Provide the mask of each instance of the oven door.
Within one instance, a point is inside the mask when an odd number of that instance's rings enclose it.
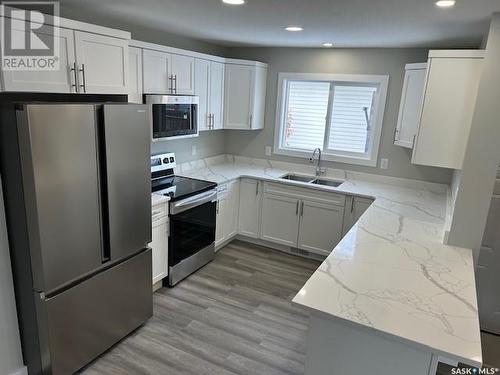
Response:
[[[189,198],[184,201],[176,202],[171,205],[169,246],[169,266],[172,267],[215,242],[216,216],[216,202],[211,200],[216,198],[216,190],[215,195],[211,192],[204,193],[203,197],[204,203],[198,204],[194,203],[198,197]],[[179,202],[180,206],[176,207]]]
[[[157,140],[163,138],[179,136],[195,136],[198,134],[197,119],[197,104],[152,104],[153,124],[153,140]]]

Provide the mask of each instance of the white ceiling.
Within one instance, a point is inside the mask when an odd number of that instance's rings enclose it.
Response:
[[[478,45],[487,30],[492,12],[500,11],[500,0],[457,0],[457,5],[451,9],[438,9],[432,0],[247,0],[247,4],[240,6],[224,6],[220,0],[63,0],[61,6],[64,13],[114,18],[130,23],[226,45],[318,47],[324,42],[331,42],[340,47],[453,47]],[[305,31],[297,33],[285,32],[283,28],[291,24],[304,26]]]

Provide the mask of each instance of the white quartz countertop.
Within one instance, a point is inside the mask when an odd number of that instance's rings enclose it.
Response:
[[[327,177],[346,179],[345,183],[337,188],[307,185],[278,179],[287,172],[314,174],[314,169],[308,166],[235,157],[227,155],[181,165],[176,169],[176,174],[223,183],[242,177],[250,177],[375,198],[371,206],[325,260],[294,298],[293,302],[308,309],[323,313],[332,318],[400,340],[426,348],[449,359],[477,366],[481,366],[482,358],[472,250],[443,245],[442,241],[447,209],[448,186],[416,181],[336,170],[328,171]]]

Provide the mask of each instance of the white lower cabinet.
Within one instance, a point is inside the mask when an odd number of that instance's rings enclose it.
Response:
[[[299,211],[300,199],[279,195],[265,193],[263,198],[262,209],[262,231],[261,237],[262,239],[288,246],[296,247],[299,224]]]
[[[262,188],[263,183],[257,180],[249,179],[242,179],[240,183],[239,219],[238,221],[239,229],[239,234],[249,237],[256,238],[260,237],[260,223],[262,199]]]
[[[159,282],[164,278],[168,276],[168,242],[169,230],[168,207],[168,203],[164,203],[153,207],[152,236],[152,242],[148,245],[152,250],[152,284],[155,284]]]
[[[315,253],[322,253],[329,254],[335,247],[342,237],[344,208],[339,206],[309,201],[302,201],[300,211],[300,226],[298,240],[298,248]]]
[[[216,248],[238,234],[238,222],[239,200],[239,181],[235,181],[218,186],[217,212],[216,229],[216,237],[215,244]]]
[[[345,235],[360,218],[373,202],[373,199],[366,198],[360,197],[355,197],[351,196],[347,198],[345,211],[344,216],[343,235]]]

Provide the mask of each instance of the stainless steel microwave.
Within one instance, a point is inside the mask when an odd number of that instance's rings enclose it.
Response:
[[[174,138],[181,138],[194,137],[198,136],[198,116],[199,98],[195,96],[159,95],[153,95],[145,94],[145,104],[152,104],[152,133],[153,141],[164,140]]]

